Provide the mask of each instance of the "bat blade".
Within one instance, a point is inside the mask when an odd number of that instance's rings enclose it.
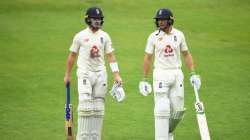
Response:
[[[201,138],[203,140],[210,140],[210,136],[209,132],[206,118],[205,113],[203,114],[197,114],[197,119],[199,127]]]
[[[201,137],[201,140],[210,140],[210,136],[208,127],[206,118],[204,110],[204,107],[202,102],[196,102],[195,104],[196,112],[197,120],[198,124]]]
[[[68,140],[73,140],[73,115],[72,106],[70,103],[68,110],[66,106],[66,114],[65,127],[65,131],[67,139]]]

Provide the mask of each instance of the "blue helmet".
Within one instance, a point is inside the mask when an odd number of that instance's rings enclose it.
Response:
[[[91,24],[89,19],[92,18],[98,18],[102,20],[101,24],[103,24],[104,21],[103,20],[104,18],[103,13],[101,9],[97,7],[92,7],[88,9],[87,10],[85,16],[85,20],[86,24],[90,25]]]
[[[168,25],[173,25],[174,21],[173,13],[168,9],[159,9],[157,12],[155,18],[154,16],[156,26],[159,27],[158,22],[158,20],[161,20],[159,19],[163,20],[167,20]]]

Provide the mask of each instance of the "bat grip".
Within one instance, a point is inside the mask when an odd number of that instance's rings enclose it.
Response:
[[[195,94],[196,102],[200,102],[199,95],[196,85],[194,84],[193,86]]]
[[[66,108],[69,108],[70,100],[70,82],[67,82],[66,85]]]
[[[66,88],[69,88],[70,86],[70,82],[68,80],[66,83]]]

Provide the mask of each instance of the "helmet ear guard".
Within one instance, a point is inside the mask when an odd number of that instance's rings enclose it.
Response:
[[[84,20],[87,25],[90,25],[91,23],[89,18],[88,15],[85,15]]]
[[[174,17],[172,16],[169,17],[171,18],[167,20],[167,24],[169,25],[173,25],[174,23]]]

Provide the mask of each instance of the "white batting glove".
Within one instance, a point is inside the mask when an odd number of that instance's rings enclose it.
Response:
[[[141,80],[143,81],[140,81],[139,86],[139,90],[142,95],[145,96],[149,95],[152,91],[152,87],[150,83],[145,80]]]
[[[197,89],[198,90],[199,90],[201,86],[201,82],[200,75],[198,75],[193,72],[191,74],[190,81],[192,86],[194,86],[194,84]]]
[[[123,89],[121,84],[117,83],[114,83],[114,84],[110,92],[111,96],[118,102],[122,102],[125,98],[125,93],[124,89]]]

